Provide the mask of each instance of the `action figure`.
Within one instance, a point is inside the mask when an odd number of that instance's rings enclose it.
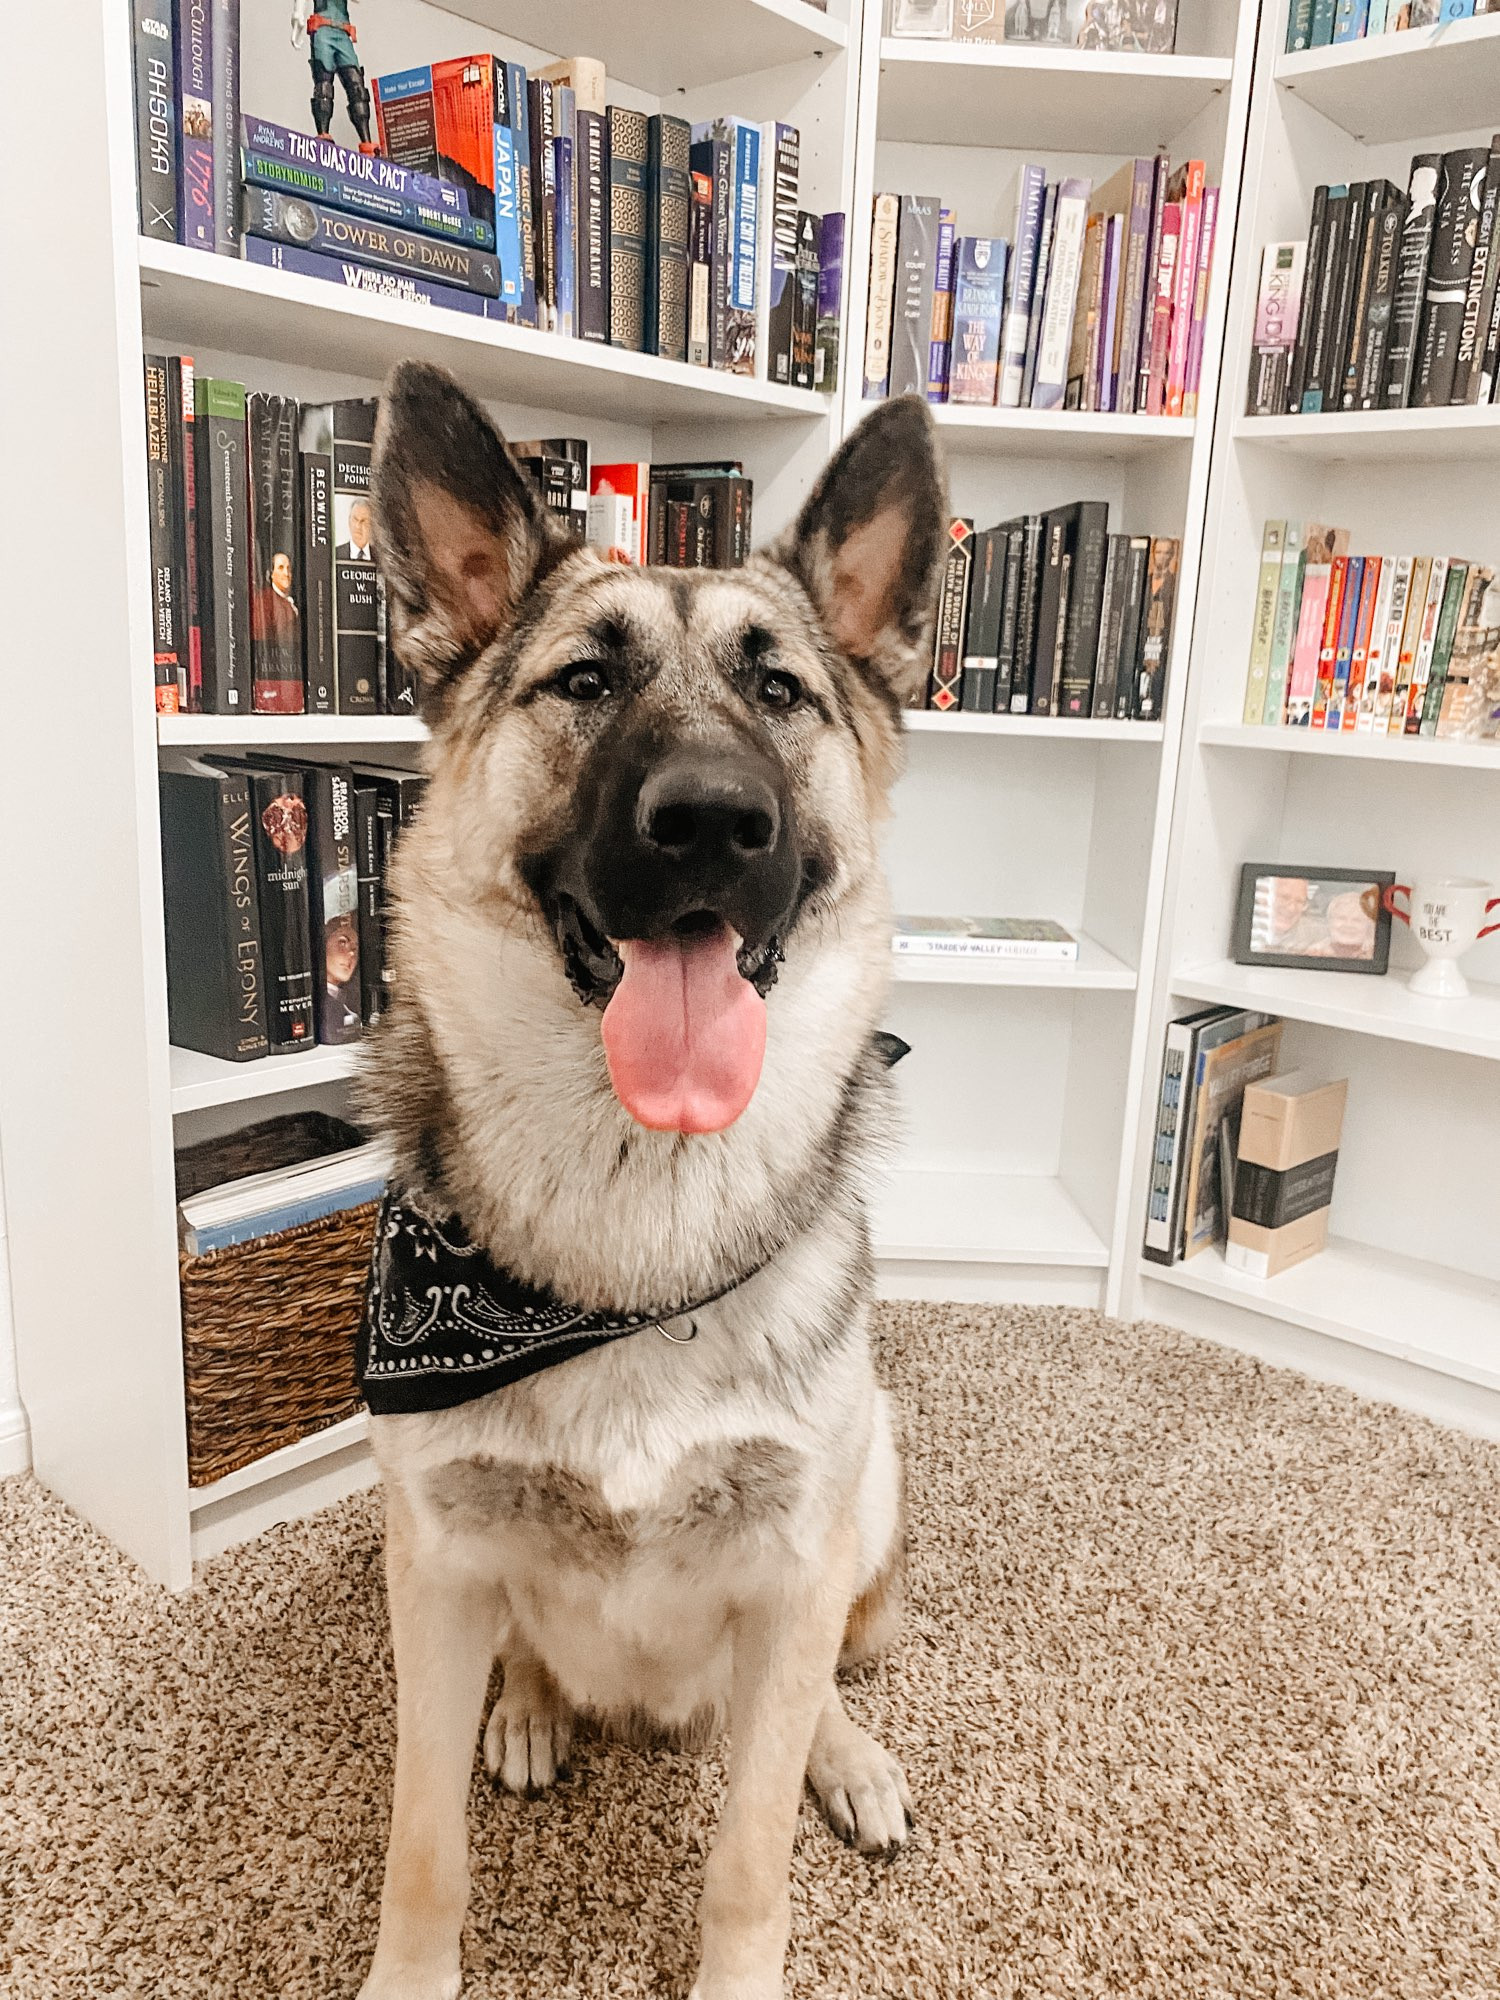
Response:
[[[299,46],[304,34],[308,37],[310,66],[313,80],[312,112],[317,135],[328,136],[333,118],[335,72],[343,82],[350,120],[358,137],[360,152],[369,155],[379,151],[371,136],[371,99],[355,46],[356,31],[349,19],[350,0],[322,0],[316,11],[310,11],[311,0],[293,0],[291,31],[293,46]]]

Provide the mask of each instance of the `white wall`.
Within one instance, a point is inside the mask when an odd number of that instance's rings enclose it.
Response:
[[[0,1475],[26,1470],[30,1464],[29,1434],[25,1414],[20,1401],[17,1379],[5,1213],[3,1161],[0,1161]]]

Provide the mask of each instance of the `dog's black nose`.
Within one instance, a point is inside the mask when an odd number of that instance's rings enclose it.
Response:
[[[649,774],[638,795],[634,817],[637,834],[647,848],[682,862],[738,862],[773,849],[780,833],[781,813],[776,793],[761,770],[749,759],[720,755],[708,761],[692,754],[675,756]]]

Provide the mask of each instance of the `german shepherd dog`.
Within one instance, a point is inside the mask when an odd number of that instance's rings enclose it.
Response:
[[[783,1993],[791,1847],[805,1778],[837,1833],[866,1852],[892,1853],[909,1831],[911,1799],[897,1763],[844,1712],[834,1672],[891,1637],[901,1595],[901,1484],[888,1408],[868,1351],[872,1266],[863,1184],[889,1119],[888,1065],[878,1030],[890,959],[890,915],[875,836],[900,759],[900,709],[926,676],[946,502],[929,415],[913,398],[876,409],[830,460],[791,533],[736,571],[688,573],[611,564],[555,527],[487,415],[440,371],[403,364],[383,397],[372,482],[394,637],[431,722],[426,799],[393,868],[396,998],[370,1049],[369,1111],[396,1151],[395,1181],[462,1225],[495,1266],[577,1308],[662,1315],[674,1301],[714,1301],[452,1408],[377,1416],[371,1430],[386,1494],[388,1590],[398,1688],[394,1799],[377,1947],[361,2000],[453,2000],[468,1887],[465,1803],[488,1678],[498,1655],[504,1683],[483,1738],[489,1771],[512,1792],[535,1794],[559,1774],[576,1717],[690,1741],[728,1721],[727,1802],[702,1889],[696,2000],[772,2000]]]

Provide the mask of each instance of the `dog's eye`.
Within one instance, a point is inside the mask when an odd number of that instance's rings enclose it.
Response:
[[[557,691],[571,701],[582,703],[596,702],[611,694],[610,685],[598,666],[587,663],[578,663],[566,667],[553,683]]]
[[[759,699],[763,705],[774,709],[788,710],[797,706],[802,697],[802,687],[793,675],[780,670],[770,670],[763,675],[759,689]]]

